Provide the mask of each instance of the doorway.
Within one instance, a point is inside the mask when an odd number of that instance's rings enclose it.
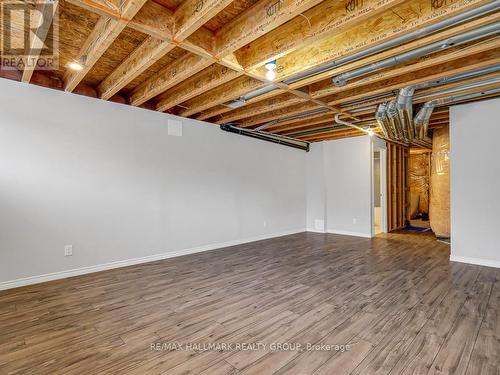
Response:
[[[372,162],[372,235],[375,235],[387,232],[386,194],[387,187],[386,182],[386,150],[383,148],[377,148],[375,147],[372,154],[373,155]]]

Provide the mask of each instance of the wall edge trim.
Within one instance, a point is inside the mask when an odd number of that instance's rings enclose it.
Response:
[[[306,232],[304,227],[299,229],[289,230],[235,240],[201,246],[147,256],[116,261],[68,270],[39,275],[36,275],[18,279],[0,282],[0,290],[6,290],[36,284],[77,276],[99,272],[119,268],[171,258],[208,251],[269,239],[294,234]]]
[[[456,262],[470,264],[483,266],[496,268],[500,268],[500,261],[479,258],[469,257],[458,256],[450,254],[450,259],[448,259],[452,262]]]

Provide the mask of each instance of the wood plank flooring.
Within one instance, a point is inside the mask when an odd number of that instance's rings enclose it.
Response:
[[[428,235],[401,232],[368,239],[327,234],[304,233],[176,258],[0,292],[0,374],[205,374],[420,374],[500,374],[500,270],[449,262],[449,247]]]

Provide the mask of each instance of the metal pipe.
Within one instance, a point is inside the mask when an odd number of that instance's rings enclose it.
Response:
[[[428,54],[446,49],[482,38],[489,36],[500,34],[500,21],[498,21],[493,23],[444,40],[438,41],[392,57],[384,59],[379,61],[339,75],[331,79],[336,86],[344,86],[348,80],[369,74],[375,71],[393,66]]]
[[[443,90],[438,92],[417,95],[413,97],[417,99],[420,98],[429,97],[446,94],[451,93],[458,91],[475,88],[491,84],[500,83],[500,76],[498,77],[490,78],[460,85]]]
[[[368,130],[351,123],[341,120],[340,117],[343,114],[337,113],[335,116],[335,122],[338,124],[348,126],[364,132],[370,135],[374,134],[373,133],[372,131]]]
[[[283,81],[283,83],[290,84],[301,80],[324,72],[362,58],[367,57],[388,49],[402,45],[406,43],[423,37],[447,28],[453,26],[460,24],[496,11],[500,8],[500,0],[494,0],[486,4],[451,17],[436,23],[392,39],[351,55],[344,57],[319,67],[310,69],[303,72]]]
[[[409,86],[404,89],[408,90],[412,87],[415,91],[420,89],[429,88],[470,78],[474,78],[480,76],[500,71],[500,63],[489,67],[477,69],[456,75],[441,78]],[[349,102],[343,103],[339,106],[342,108],[352,105],[365,103],[373,100],[386,98],[396,95],[396,90],[390,90],[392,91],[367,97]],[[365,110],[377,108],[377,105],[369,105],[365,107],[349,110],[348,113],[355,113],[365,111]],[[412,97],[415,98],[423,97],[420,95]],[[401,91],[401,88],[397,94],[399,95]]]
[[[280,135],[264,132],[241,128],[236,127],[232,125],[221,125],[220,129],[225,131],[250,137],[262,140],[279,144],[290,147],[296,148],[308,152],[310,147],[309,142],[303,141]]]
[[[277,88],[275,85],[271,84],[272,85],[265,86],[261,88],[250,92],[242,96],[241,98],[246,101],[258,96],[262,95],[271,91]]]

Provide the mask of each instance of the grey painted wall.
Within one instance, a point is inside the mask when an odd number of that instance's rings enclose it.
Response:
[[[306,215],[305,152],[224,132],[216,126],[183,118],[183,137],[168,136],[167,120],[176,117],[132,107],[0,79],[0,90],[5,95],[0,104],[0,282],[10,280],[202,246],[304,229]],[[74,245],[74,256],[65,258],[63,249],[66,244]]]
[[[500,267],[500,241],[498,235],[500,227],[500,166],[498,152],[498,134],[500,127],[500,99],[495,99],[451,107],[450,114],[450,144],[451,221],[451,259],[454,260]]]
[[[335,233],[368,237],[372,237],[372,156],[373,149],[385,149],[385,142],[368,136],[349,138],[312,144],[306,162],[307,192],[307,230],[322,231],[317,222],[324,222],[324,231]]]

